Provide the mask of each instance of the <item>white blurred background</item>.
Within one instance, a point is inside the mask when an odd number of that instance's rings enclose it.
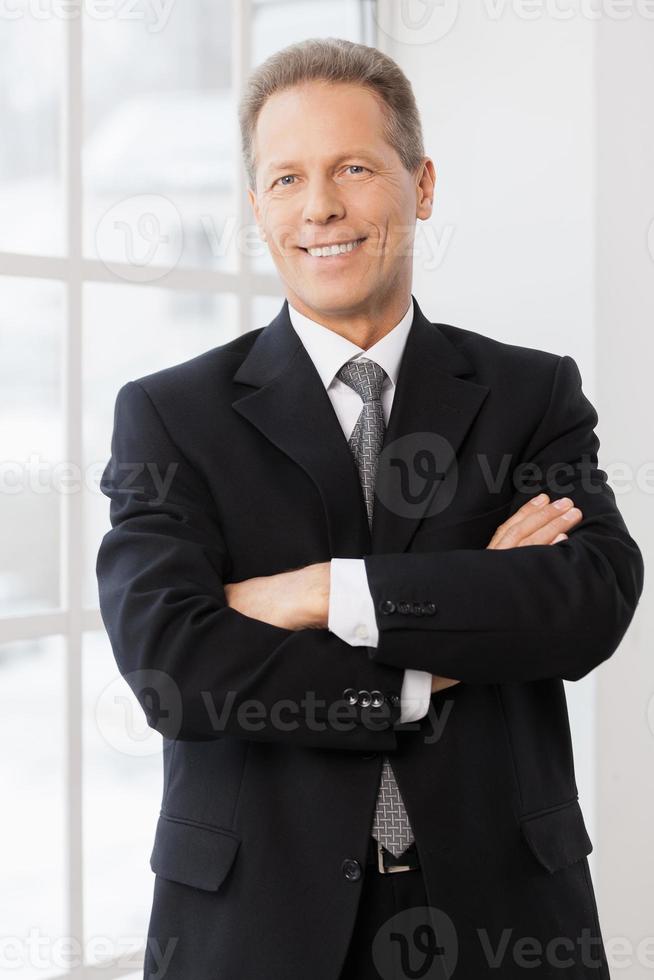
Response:
[[[0,5],[0,436],[2,556],[0,566],[0,780],[4,791],[0,843],[0,967],[17,980],[69,976],[71,964],[83,964],[76,977],[140,977],[139,960],[154,885],[149,860],[161,790],[161,739],[127,700],[99,615],[94,558],[108,524],[108,502],[96,486],[109,454],[115,392],[125,381],[186,359],[269,321],[282,305],[282,289],[250,215],[239,151],[236,103],[249,69],[289,42],[312,36],[339,36],[378,46],[397,60],[413,82],[437,179],[434,216],[417,228],[414,291],[426,316],[516,343],[574,356],[581,370],[585,392],[599,411],[600,465],[607,471],[623,515],[647,562],[654,545],[648,510],[654,491],[650,381],[654,314],[654,0],[482,0],[464,5],[453,0],[170,0],[65,4],[27,1]],[[654,675],[645,636],[652,624],[652,599],[647,587],[631,627],[616,655],[579,683],[567,683],[580,798],[595,849],[590,859],[612,972],[633,980],[654,976],[654,788]],[[124,739],[125,710],[131,711],[131,738]]]

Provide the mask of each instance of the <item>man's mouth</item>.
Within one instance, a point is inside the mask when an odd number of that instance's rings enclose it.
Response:
[[[366,239],[365,237],[344,243],[307,249],[300,246],[302,251],[315,258],[332,258],[347,255],[356,250]]]

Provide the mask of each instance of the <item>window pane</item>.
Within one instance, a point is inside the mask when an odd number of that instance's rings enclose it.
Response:
[[[61,369],[64,305],[64,291],[60,284],[39,280],[5,278],[0,278],[0,431],[0,525],[3,529],[0,569],[0,615],[25,613],[38,608],[52,608],[59,605],[59,549],[61,480],[54,468],[64,452]]]
[[[105,632],[85,633],[83,644],[83,819],[84,835],[85,949],[88,962],[95,963],[119,957],[121,967],[138,966],[131,952],[144,946],[155,878],[148,864],[162,793],[162,737],[148,726],[142,710],[118,669]]]
[[[64,739],[65,663],[62,637],[48,637],[4,645],[0,649],[0,740],[5,749],[0,755],[0,783],[3,795],[0,843],[0,865],[2,869],[2,887],[0,891],[0,920],[2,924],[4,965],[12,964],[6,973],[16,980],[40,980],[57,975],[66,965],[61,944],[67,929],[67,872],[65,862],[65,744]]]
[[[85,572],[83,601],[86,606],[97,607],[98,603],[95,563],[101,538],[109,528],[109,499],[99,491],[99,479],[110,455],[115,395],[123,383],[185,360],[228,341],[238,334],[237,299],[231,294],[196,293],[141,286],[87,284],[84,295],[85,324],[84,337],[84,411],[83,415],[84,453]]]
[[[236,105],[231,86],[231,0],[196,0],[191,4],[146,5],[128,17],[84,17],[85,121],[86,142],[83,151],[85,204],[84,253],[107,262],[125,261],[138,267],[185,265],[228,270],[235,268],[236,246],[234,195],[238,145]]]
[[[61,130],[62,123],[61,100],[63,87],[64,21],[57,16],[31,16],[25,4],[4,4],[0,37],[0,131],[2,135],[0,146],[0,250],[51,255],[63,253],[65,239]]]
[[[372,3],[359,0],[253,0],[252,47],[253,64],[257,65],[274,52],[290,44],[311,37],[335,36],[362,43],[373,43],[364,39],[369,27],[372,11]]]

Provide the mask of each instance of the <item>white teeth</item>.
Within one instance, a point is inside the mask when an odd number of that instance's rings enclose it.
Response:
[[[360,239],[353,242],[349,242],[341,245],[337,245],[308,249],[307,250],[310,255],[314,257],[325,257],[350,252],[359,246],[364,239]]]

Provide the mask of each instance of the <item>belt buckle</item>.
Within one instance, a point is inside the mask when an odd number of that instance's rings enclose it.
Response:
[[[379,872],[383,874],[412,870],[412,865],[399,865],[385,866],[382,851],[382,844],[377,840],[377,846],[378,868]]]

